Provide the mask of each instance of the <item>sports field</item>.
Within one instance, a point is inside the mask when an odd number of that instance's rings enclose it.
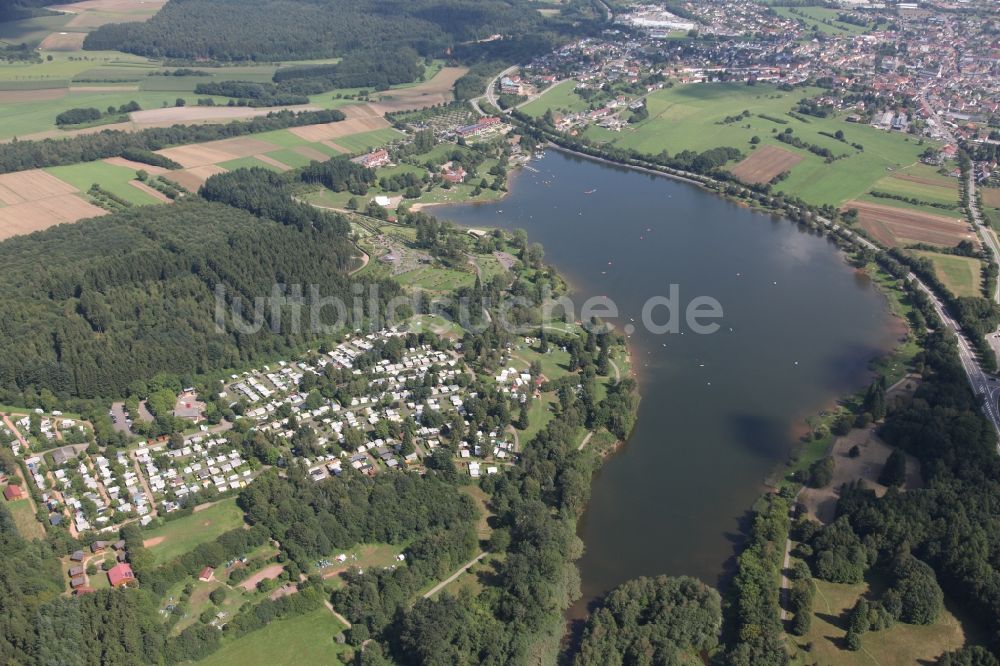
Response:
[[[789,177],[776,185],[774,189],[799,196],[811,203],[838,205],[865,193],[880,179],[900,169],[914,164],[928,144],[919,145],[917,140],[898,133],[889,133],[863,124],[849,123],[838,117],[806,117],[806,123],[787,114],[799,100],[819,93],[820,89],[798,89],[788,92],[763,84],[748,86],[744,84],[698,83],[657,90],[646,97],[650,118],[617,132],[590,126],[584,134],[591,139],[654,154],[666,151],[673,155],[685,150],[699,151],[726,146],[739,148],[747,157],[751,154],[751,139],[756,136],[761,140],[757,150],[773,145],[803,158],[790,171]],[[804,142],[829,149],[833,154],[846,156],[829,164],[815,154],[777,141],[775,136],[788,128]],[[844,142],[821,133],[833,135],[839,130],[844,132]],[[533,103],[544,109],[544,101],[551,91]],[[749,112],[749,117],[731,120],[745,110]],[[853,148],[851,142],[863,146],[863,152]]]

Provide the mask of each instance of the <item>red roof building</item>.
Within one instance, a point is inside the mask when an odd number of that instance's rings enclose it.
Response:
[[[133,584],[136,580],[134,573],[128,563],[119,563],[107,571],[107,576],[112,587],[119,587],[123,585],[128,585]]]
[[[199,580],[203,582],[207,582],[211,581],[214,575],[214,569],[211,567],[205,566],[199,575]]]
[[[23,493],[20,487],[13,484],[9,484],[4,491],[4,496],[8,501],[12,501],[23,497]]]

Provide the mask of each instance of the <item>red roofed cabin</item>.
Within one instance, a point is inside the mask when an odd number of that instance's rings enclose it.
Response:
[[[136,580],[134,573],[128,563],[119,563],[107,571],[107,576],[112,587],[119,587],[126,585],[134,584]]]
[[[199,575],[199,580],[203,582],[208,582],[212,580],[214,575],[214,569],[211,567],[205,566]]]
[[[23,493],[19,485],[9,484],[4,491],[4,497],[9,501],[20,499],[23,497]]]
[[[463,167],[458,167],[453,169],[447,169],[442,175],[442,179],[450,183],[462,183],[467,175]]]

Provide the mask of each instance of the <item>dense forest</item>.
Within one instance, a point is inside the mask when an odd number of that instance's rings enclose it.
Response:
[[[258,218],[222,204],[191,201],[165,207],[145,207],[7,240],[0,247],[0,281],[7,296],[0,317],[0,387],[16,391],[47,389],[59,396],[106,397],[124,394],[130,383],[164,372],[184,376],[269,358],[305,341],[311,333],[285,324],[277,333],[271,327],[285,310],[266,313],[267,323],[258,334],[246,335],[234,330],[217,331],[214,321],[216,287],[225,287],[229,306],[239,296],[249,307],[255,297],[268,296],[275,283],[317,285],[323,296],[348,295],[346,272],[355,251],[340,218],[310,209],[311,227],[295,216],[277,222]],[[398,287],[390,282],[379,291],[387,299],[398,292]],[[328,317],[336,314],[328,307],[320,314]],[[253,319],[248,309],[244,320]]]
[[[283,60],[328,58],[359,49],[379,49],[389,45],[411,47],[422,55],[441,55],[454,44],[481,39],[497,33],[522,34],[538,31],[546,20],[525,0],[171,0],[151,20],[141,23],[108,24],[87,35],[83,48],[90,50],[120,50],[145,56],[190,59],[278,61]]]
[[[248,121],[235,121],[224,124],[180,125],[163,128],[152,128],[136,132],[109,130],[62,139],[47,139],[39,141],[14,141],[0,145],[0,173],[92,161],[109,157],[124,156],[131,151],[137,151],[141,154],[175,145],[203,142],[253,134],[292,127],[342,121],[346,117],[338,110],[295,112],[283,110],[256,117]],[[144,162],[151,163],[148,158]]]
[[[603,666],[684,663],[685,655],[693,662],[699,653],[711,650],[716,646],[722,622],[721,601],[717,592],[698,580],[686,577],[674,578],[661,576],[654,578],[640,578],[629,581],[610,592],[592,612],[587,622],[580,648],[574,662],[575,666]]]

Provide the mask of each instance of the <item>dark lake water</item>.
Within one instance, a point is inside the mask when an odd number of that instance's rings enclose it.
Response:
[[[642,575],[692,575],[717,585],[739,539],[740,521],[762,491],[762,480],[785,459],[805,418],[867,382],[869,361],[891,348],[897,335],[881,294],[843,261],[834,244],[785,221],[745,209],[689,185],[551,151],[513,178],[510,196],[495,204],[461,205],[432,209],[435,216],[473,227],[522,228],[545,247],[546,258],[570,280],[577,303],[592,295],[607,295],[619,306],[618,329],[639,318],[645,301],[677,284],[682,305],[699,296],[713,296],[724,308],[719,332],[655,335],[639,327],[629,340],[642,396],[637,425],[626,445],[606,461],[594,481],[591,501],[578,527],[587,551],[580,562],[584,596],[575,612],[584,612],[587,603],[625,580]]]

